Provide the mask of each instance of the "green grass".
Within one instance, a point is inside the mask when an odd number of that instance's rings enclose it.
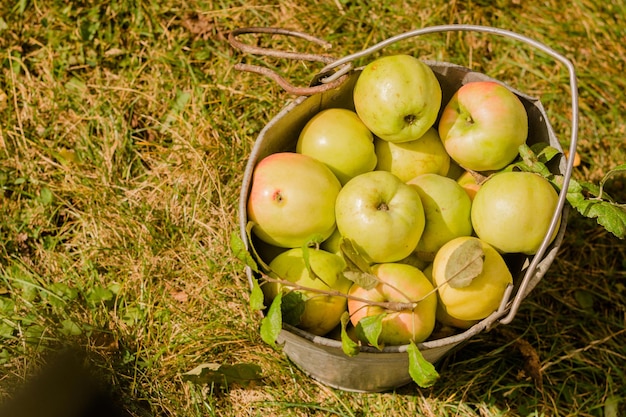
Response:
[[[227,31],[243,26],[278,26],[311,33],[333,43],[328,53],[339,58],[409,29],[438,24],[469,23],[502,27],[540,40],[570,58],[577,67],[581,110],[578,149],[582,162],[573,173],[578,180],[597,181],[611,168],[626,161],[626,95],[624,30],[626,13],[619,1],[440,1],[372,2],[333,0],[309,2],[125,0],[60,2],[23,0],[0,6],[0,347],[0,394],[5,398],[40,367],[48,352],[68,343],[86,348],[91,362],[133,416],[182,416],[307,415],[330,416],[626,416],[626,245],[590,221],[572,213],[560,255],[538,287],[527,298],[513,323],[478,336],[437,364],[442,378],[432,389],[419,389],[412,384],[387,394],[356,394],[330,389],[304,376],[280,353],[261,342],[258,316],[249,309],[247,283],[242,267],[229,252],[230,233],[237,228],[237,205],[245,161],[261,128],[292,98],[269,79],[232,69],[240,61],[273,67],[295,84],[305,86],[322,65],[243,55],[225,41]],[[545,56],[515,42],[476,34],[431,35],[393,45],[384,53],[409,52],[426,59],[455,62],[486,73],[541,99],[563,144],[568,146],[571,117],[566,70]],[[227,390],[185,381],[182,374],[204,363],[226,364],[253,363],[261,365],[263,378],[249,386],[234,385]],[[300,40],[266,36],[258,39],[263,46],[319,53],[322,48]],[[626,202],[623,176],[608,183],[608,193]],[[528,360],[528,350],[537,352],[539,363]]]

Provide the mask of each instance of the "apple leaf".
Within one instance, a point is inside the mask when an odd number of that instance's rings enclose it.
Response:
[[[281,310],[282,298],[282,293],[278,292],[277,296],[274,299],[271,304],[265,317],[261,321],[260,334],[263,341],[274,348],[277,349],[276,341],[280,332],[282,329],[282,314]]]
[[[310,250],[315,250],[308,246],[309,245],[304,245],[302,248],[303,261],[304,261],[306,268],[309,274],[312,279],[318,279],[328,287],[330,288],[330,284],[329,286],[327,282],[323,281],[325,280],[315,271],[310,262]]]
[[[252,278],[252,285],[250,297],[250,307],[254,310],[262,310],[265,308],[264,301],[264,295],[257,280]]]
[[[234,383],[242,385],[247,385],[251,382],[262,379],[261,368],[258,364],[248,363],[240,363],[231,365],[210,363],[206,363],[197,366],[193,369],[180,375],[184,381],[188,381],[198,385],[210,385],[225,389]]]
[[[351,239],[345,238],[341,240],[339,247],[347,265],[344,274],[346,277],[357,285],[367,290],[373,289],[378,284],[379,280],[373,273],[369,264],[358,251],[354,243]]]
[[[350,357],[355,356],[359,353],[359,347],[357,343],[349,336],[346,329],[350,321],[350,317],[347,311],[342,314],[341,319],[341,335],[342,349],[345,354]]]
[[[407,349],[409,360],[409,373],[414,382],[421,388],[427,388],[433,386],[439,377],[439,374],[432,363],[426,360],[415,343],[411,341]]]
[[[298,291],[290,291],[282,296],[281,308],[282,316],[282,321],[291,325],[296,326],[300,324],[301,319],[305,306],[305,300],[303,294]]]
[[[461,288],[466,287],[471,284],[472,280],[482,272],[483,266],[484,253],[481,241],[477,239],[469,239],[460,245],[451,253],[444,272],[445,276],[445,281],[453,288]]]
[[[252,256],[246,248],[243,241],[237,232],[233,231],[231,234],[230,243],[231,250],[236,258],[252,269],[252,271],[257,272],[259,271],[257,264]]]
[[[379,337],[382,331],[382,320],[386,317],[387,313],[382,313],[377,315],[369,316],[362,318],[358,323],[356,327],[357,334],[358,334],[360,339],[366,339],[370,344],[378,349],[382,349],[378,342]]]

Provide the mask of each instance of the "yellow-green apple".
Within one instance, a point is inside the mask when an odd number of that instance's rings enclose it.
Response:
[[[326,251],[340,255],[342,252],[340,248],[341,243],[343,238],[340,233],[338,228],[335,228],[334,232],[332,233],[330,237],[325,240],[320,244],[320,248]]]
[[[487,243],[473,236],[465,236],[453,239],[444,245],[437,253],[433,262],[432,276],[438,292],[439,299],[447,316],[460,320],[469,322],[483,319],[496,310],[500,304],[506,289],[512,282],[512,276],[501,254]],[[464,286],[453,286],[453,278],[459,276],[458,271],[464,268],[467,259],[457,255],[460,247],[468,242],[475,244],[482,252],[482,267],[469,283]]]
[[[337,196],[335,207],[337,227],[342,237],[352,240],[364,259],[371,263],[394,262],[407,257],[415,248],[423,232],[425,223],[424,211],[418,191],[400,180],[396,175],[386,171],[373,171],[356,176],[344,185]]]
[[[293,248],[279,255],[270,263],[271,277],[289,282],[293,284],[270,282],[265,282],[261,287],[269,304],[281,290],[285,294],[291,291],[300,292],[304,301],[304,308],[297,327],[317,335],[324,335],[337,326],[340,322],[341,316],[347,309],[347,300],[345,295],[353,283],[342,274],[346,264],[342,257],[319,249],[309,248],[308,253],[308,260],[311,270],[316,274],[312,276],[306,264],[302,248]]]
[[[353,95],[356,112],[368,128],[381,139],[393,142],[404,142],[417,139],[424,135],[428,129],[434,125],[441,107],[442,91],[439,82],[431,68],[420,60],[410,55],[398,54],[379,58],[371,62],[363,68],[355,84]]]
[[[489,81],[479,81],[462,85],[445,106],[438,125],[439,134],[449,155],[463,168],[476,171],[489,171],[503,168],[518,156],[520,146],[525,143],[528,135],[528,117],[525,107],[517,95],[500,83]]]
[[[308,155],[326,164],[343,184],[356,175],[374,170],[377,162],[373,141],[373,135],[360,119],[354,111],[342,108],[329,108],[318,113],[309,120],[301,132],[296,145],[296,151],[303,154]]]
[[[375,150],[378,160],[376,170],[383,170],[391,172],[397,176],[403,181],[407,181],[421,174],[432,173],[443,175],[447,175],[450,165],[450,157],[447,153],[443,145],[435,128],[430,128],[423,136],[415,140],[399,143],[386,141],[379,138],[374,139],[375,146]]]
[[[467,193],[471,200],[473,201],[476,193],[480,187],[480,185],[474,176],[469,171],[465,171],[465,172],[461,174],[459,178],[457,179],[457,183],[462,186]]]
[[[448,177],[432,173],[419,175],[406,183],[415,188],[419,193],[425,213],[425,226],[422,236],[415,249],[418,258],[428,261],[432,261],[437,251],[447,242],[459,236],[468,236],[472,234],[471,211],[471,200],[463,188],[455,181]]]
[[[437,300],[436,293],[432,284],[420,270],[412,266],[399,263],[385,263],[373,265],[372,273],[378,277],[379,283],[373,288],[369,290],[354,284],[349,291],[348,310],[353,325],[357,326],[360,320],[366,317],[386,314],[382,321],[382,330],[379,336],[378,343],[386,345],[403,345],[411,341],[418,343],[427,339],[434,330]],[[394,303],[408,303],[401,309],[396,309],[379,304],[387,302]]]
[[[548,180],[535,173],[514,171],[497,173],[485,181],[475,195],[472,206],[471,217],[476,235],[503,253],[522,253],[530,255],[536,253],[547,233],[558,202],[558,194]],[[556,237],[558,226],[551,237],[552,241]]]
[[[281,247],[298,247],[315,237],[321,241],[331,235],[335,228],[335,201],[342,184],[325,164],[309,156],[293,152],[280,152],[265,157],[256,166],[252,176],[252,182],[247,204],[247,212],[249,220],[254,222],[253,233],[267,243]]]

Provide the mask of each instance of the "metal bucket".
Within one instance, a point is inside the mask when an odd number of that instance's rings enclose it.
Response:
[[[284,151],[294,151],[298,133],[314,115],[327,108],[338,107],[354,110],[351,92],[361,70],[351,68],[350,62],[400,40],[428,33],[451,31],[470,31],[485,32],[516,39],[539,49],[566,65],[570,73],[570,85],[572,97],[572,128],[570,155],[574,155],[576,149],[578,112],[576,78],[573,66],[567,59],[543,44],[515,33],[489,27],[466,25],[447,25],[420,29],[393,37],[368,49],[333,62],[322,71],[318,82],[332,82],[345,75],[347,79],[337,87],[306,97],[299,97],[282,109],[261,131],[254,145],[245,170],[239,205],[239,221],[241,237],[245,244],[249,245],[246,228],[248,222],[246,209],[253,171],[258,161],[271,154]],[[284,323],[278,342],[289,359],[308,375],[328,386],[348,391],[363,392],[379,392],[391,390],[411,382],[407,345],[385,347],[381,350],[363,345],[358,355],[351,357],[344,354],[339,340],[317,336]],[[499,324],[507,324],[512,321],[521,302],[540,281],[557,255],[566,227],[568,210],[565,204],[565,193],[561,191],[550,229],[537,253],[532,257],[517,255],[506,257],[514,279],[514,284],[508,288],[499,309],[470,328],[452,336],[426,341],[417,345],[426,360],[435,363],[447,353],[481,332],[487,331]],[[527,111],[529,123],[529,144],[544,142],[562,151],[561,146],[550,124],[546,113],[540,101],[503,84],[520,97]],[[443,93],[442,109],[459,87],[472,81],[495,80],[485,75],[451,63],[424,61],[431,67],[441,84]],[[562,156],[551,169],[564,177],[563,190],[567,189],[574,159]],[[251,286],[256,277],[250,268],[245,269]],[[341,68],[325,80],[322,75],[335,68]],[[549,239],[556,227],[560,227],[556,237],[551,244]]]

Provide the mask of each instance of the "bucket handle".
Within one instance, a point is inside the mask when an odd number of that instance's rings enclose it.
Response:
[[[558,202],[548,230],[538,250],[532,259],[526,271],[523,279],[514,298],[508,307],[513,287],[509,286],[499,307],[492,317],[503,324],[509,324],[515,316],[524,297],[531,280],[551,241],[551,237],[556,230],[565,204],[570,178],[572,173],[574,156],[576,152],[578,129],[578,97],[577,80],[574,66],[572,62],[557,51],[538,41],[508,30],[486,26],[459,24],[455,25],[444,25],[427,27],[403,33],[387,39],[359,52],[349,55],[330,63],[321,70],[320,74],[332,73],[325,77],[318,76],[317,80],[323,84],[335,82],[351,70],[349,64],[358,59],[369,55],[394,43],[409,38],[434,33],[460,31],[485,33],[507,37],[527,44],[545,53],[554,59],[564,64],[569,73],[569,78],[571,98],[571,111],[572,117],[570,146],[561,190],[559,194]]]

